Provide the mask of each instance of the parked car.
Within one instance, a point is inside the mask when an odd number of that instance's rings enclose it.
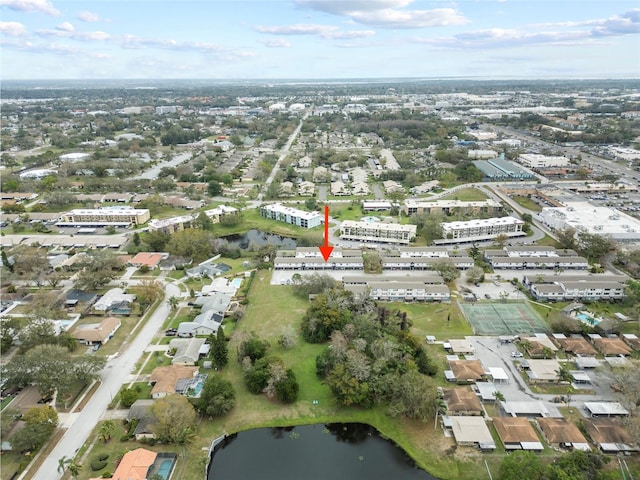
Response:
[[[512,352],[511,353],[511,357],[514,358],[522,358],[523,356],[524,355],[520,352],[518,351],[514,351]]]

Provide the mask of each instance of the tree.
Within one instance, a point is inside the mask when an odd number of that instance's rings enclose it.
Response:
[[[445,260],[434,263],[433,269],[442,275],[443,279],[446,283],[453,281],[460,276],[460,272],[452,261]]]
[[[484,281],[484,270],[480,267],[475,266],[466,271],[466,278],[468,283],[473,284]]]
[[[162,283],[155,280],[143,280],[140,284],[132,288],[136,295],[136,299],[141,306],[143,310],[145,309],[158,299],[162,294],[164,290]]]
[[[269,360],[265,358],[261,358],[252,365],[249,360],[249,366],[244,370],[243,375],[247,388],[251,393],[256,394],[262,393],[267,386],[270,378],[271,378],[270,368],[270,364]]]
[[[497,235],[494,239],[494,243],[498,246],[502,248],[506,243],[509,239],[509,237],[505,234],[504,233]]]
[[[59,459],[58,460],[58,468],[57,470],[59,474],[63,474],[67,466],[68,465],[73,461],[72,459],[65,456],[64,456]]]
[[[156,400],[151,410],[155,421],[152,428],[154,433],[159,440],[165,442],[182,444],[186,443],[195,429],[196,423],[196,413],[193,406],[185,396],[174,394]]]
[[[217,368],[222,368],[227,365],[228,361],[228,343],[221,325],[216,333],[216,334],[211,343],[212,345],[211,349],[212,349],[211,355],[214,363]]]
[[[333,331],[341,329],[352,317],[352,303],[354,297],[352,293],[341,289],[336,288],[327,290],[320,294],[314,299],[302,320],[302,333],[305,340],[311,343],[321,343],[327,341]]]
[[[327,274],[315,272],[311,274],[299,275],[298,280],[294,283],[293,288],[294,294],[305,299],[312,294],[318,294],[328,289],[334,288],[338,286],[338,282],[334,278]]]
[[[138,393],[135,389],[131,388],[125,388],[120,391],[120,403],[124,408],[128,408],[132,406],[138,398]]]
[[[98,430],[98,438],[106,444],[111,438],[113,434],[116,430],[116,423],[112,420],[104,420],[101,424]]]
[[[236,403],[235,392],[232,384],[227,380],[222,378],[218,375],[210,375],[205,382],[199,399],[195,399],[194,404],[196,408],[200,413],[208,415],[212,417],[223,416],[233,409]]]
[[[541,480],[544,470],[539,458],[531,451],[517,451],[507,455],[502,461],[500,466],[498,480]]]
[[[567,228],[556,231],[556,236],[557,240],[556,244],[557,248],[562,249],[569,249],[571,250],[576,249],[576,230],[572,228]]]
[[[338,364],[327,374],[326,382],[336,397],[339,403],[346,406],[353,405],[360,405],[366,407],[370,407],[373,402],[372,393],[368,382],[361,382],[351,375],[344,364]]]
[[[194,222],[195,225],[199,228],[203,230],[207,230],[208,231],[213,229],[213,222],[209,216],[205,213],[201,212],[197,217]]]
[[[212,246],[214,244],[215,238],[212,233],[204,230],[191,228],[174,233],[171,237],[165,248],[170,254],[183,257],[192,258],[195,262],[199,262],[208,259],[211,255],[213,251]]]
[[[47,440],[51,435],[55,427],[49,425],[39,424],[31,424],[27,423],[24,427],[17,432],[10,438],[10,442],[13,448],[14,449],[20,452],[30,452],[37,451]]]
[[[123,265],[117,256],[111,252],[102,250],[98,250],[88,253],[83,261],[79,263],[81,270],[78,274],[76,285],[77,288],[85,290],[94,291],[106,285],[118,275],[118,271],[122,270]]]
[[[270,344],[267,340],[262,340],[253,334],[252,333],[251,337],[242,342],[238,346],[238,360],[241,361],[244,357],[249,357],[252,363],[254,363],[265,356]]]
[[[298,399],[299,386],[295,374],[292,369],[288,369],[284,377],[279,381],[275,383],[275,391],[277,399],[284,403],[293,403]]]
[[[171,310],[175,310],[177,307],[180,301],[176,296],[171,296],[167,301],[170,306]]]
[[[586,452],[579,450],[578,449],[561,456],[553,463],[547,467],[545,478],[549,480],[593,480],[602,478],[599,473],[605,463],[609,463],[609,459],[598,453]]]
[[[77,478],[80,473],[82,469],[82,465],[78,464],[73,461],[68,465],[68,469],[73,478]]]
[[[388,413],[392,416],[402,415],[414,419],[425,421],[434,414],[434,407],[437,396],[436,386],[433,379],[422,374],[415,370],[411,370],[394,379],[391,384],[391,391],[389,397]]]
[[[208,192],[211,197],[215,197],[218,196],[222,194],[222,187],[219,181],[215,180],[213,180],[208,183]]]
[[[611,237],[597,234],[592,234],[585,232],[580,232],[577,236],[577,246],[580,253],[587,257],[588,260],[598,260],[602,258],[614,248],[614,243]]]

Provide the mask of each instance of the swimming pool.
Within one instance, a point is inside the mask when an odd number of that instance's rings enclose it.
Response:
[[[575,315],[577,319],[586,324],[591,326],[595,326],[599,324],[600,323],[600,319],[596,318],[589,314],[584,312],[580,312]]]
[[[239,289],[242,283],[243,279],[239,277],[235,277],[237,278],[233,278],[230,283],[237,289]]]

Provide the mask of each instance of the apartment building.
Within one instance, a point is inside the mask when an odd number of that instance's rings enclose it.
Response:
[[[549,275],[523,276],[522,283],[536,299],[551,301],[565,301],[578,300],[591,301],[614,300],[622,300],[625,296],[626,277],[621,275],[613,275],[609,274],[593,275],[585,274],[583,275],[569,275],[565,276]]]
[[[484,251],[484,259],[495,269],[555,269],[586,270],[589,265],[587,259],[578,255],[574,250],[564,249],[557,250],[553,247],[539,246],[525,246],[521,247],[511,246],[507,246],[502,249],[488,250]]]
[[[517,218],[508,216],[508,217],[493,218],[476,220],[451,222],[444,222],[441,224],[445,239],[436,240],[435,243],[445,244],[448,243],[458,243],[482,241],[492,240],[501,234],[510,237],[526,236],[522,229],[524,222]]]
[[[352,221],[347,220],[341,224],[340,231],[341,239],[346,240],[369,242],[403,244],[408,244],[416,236],[417,226],[413,225],[397,224],[377,222]]]
[[[172,234],[176,232],[181,231],[192,226],[194,219],[193,215],[185,215],[183,216],[174,217],[163,219],[154,219],[149,222],[148,227],[150,231],[159,231],[166,234]]]
[[[127,227],[131,225],[142,225],[150,220],[150,211],[147,209],[136,209],[129,207],[107,207],[96,209],[75,209],[62,214],[56,226],[66,226],[99,227],[112,226]]]
[[[287,223],[305,228],[313,228],[322,224],[323,219],[319,212],[308,212],[285,206],[279,203],[274,204],[266,205],[260,207],[260,215],[266,218]]]
[[[364,266],[364,262],[361,250],[345,249],[335,247],[329,259],[325,261],[321,253],[317,247],[299,247],[295,250],[279,250],[274,261],[274,270],[363,270]]]
[[[440,200],[438,201],[423,201],[412,199],[408,199],[404,201],[403,211],[407,215],[411,215],[415,213],[421,214],[425,213],[434,215],[473,214],[489,214],[494,215],[502,212],[502,204],[492,199],[481,201]]]

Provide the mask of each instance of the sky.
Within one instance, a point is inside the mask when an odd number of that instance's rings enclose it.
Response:
[[[95,0],[0,0],[0,79],[218,79],[317,79],[478,77],[487,78],[640,78],[640,3],[636,0],[464,0],[455,2],[412,0]]]

